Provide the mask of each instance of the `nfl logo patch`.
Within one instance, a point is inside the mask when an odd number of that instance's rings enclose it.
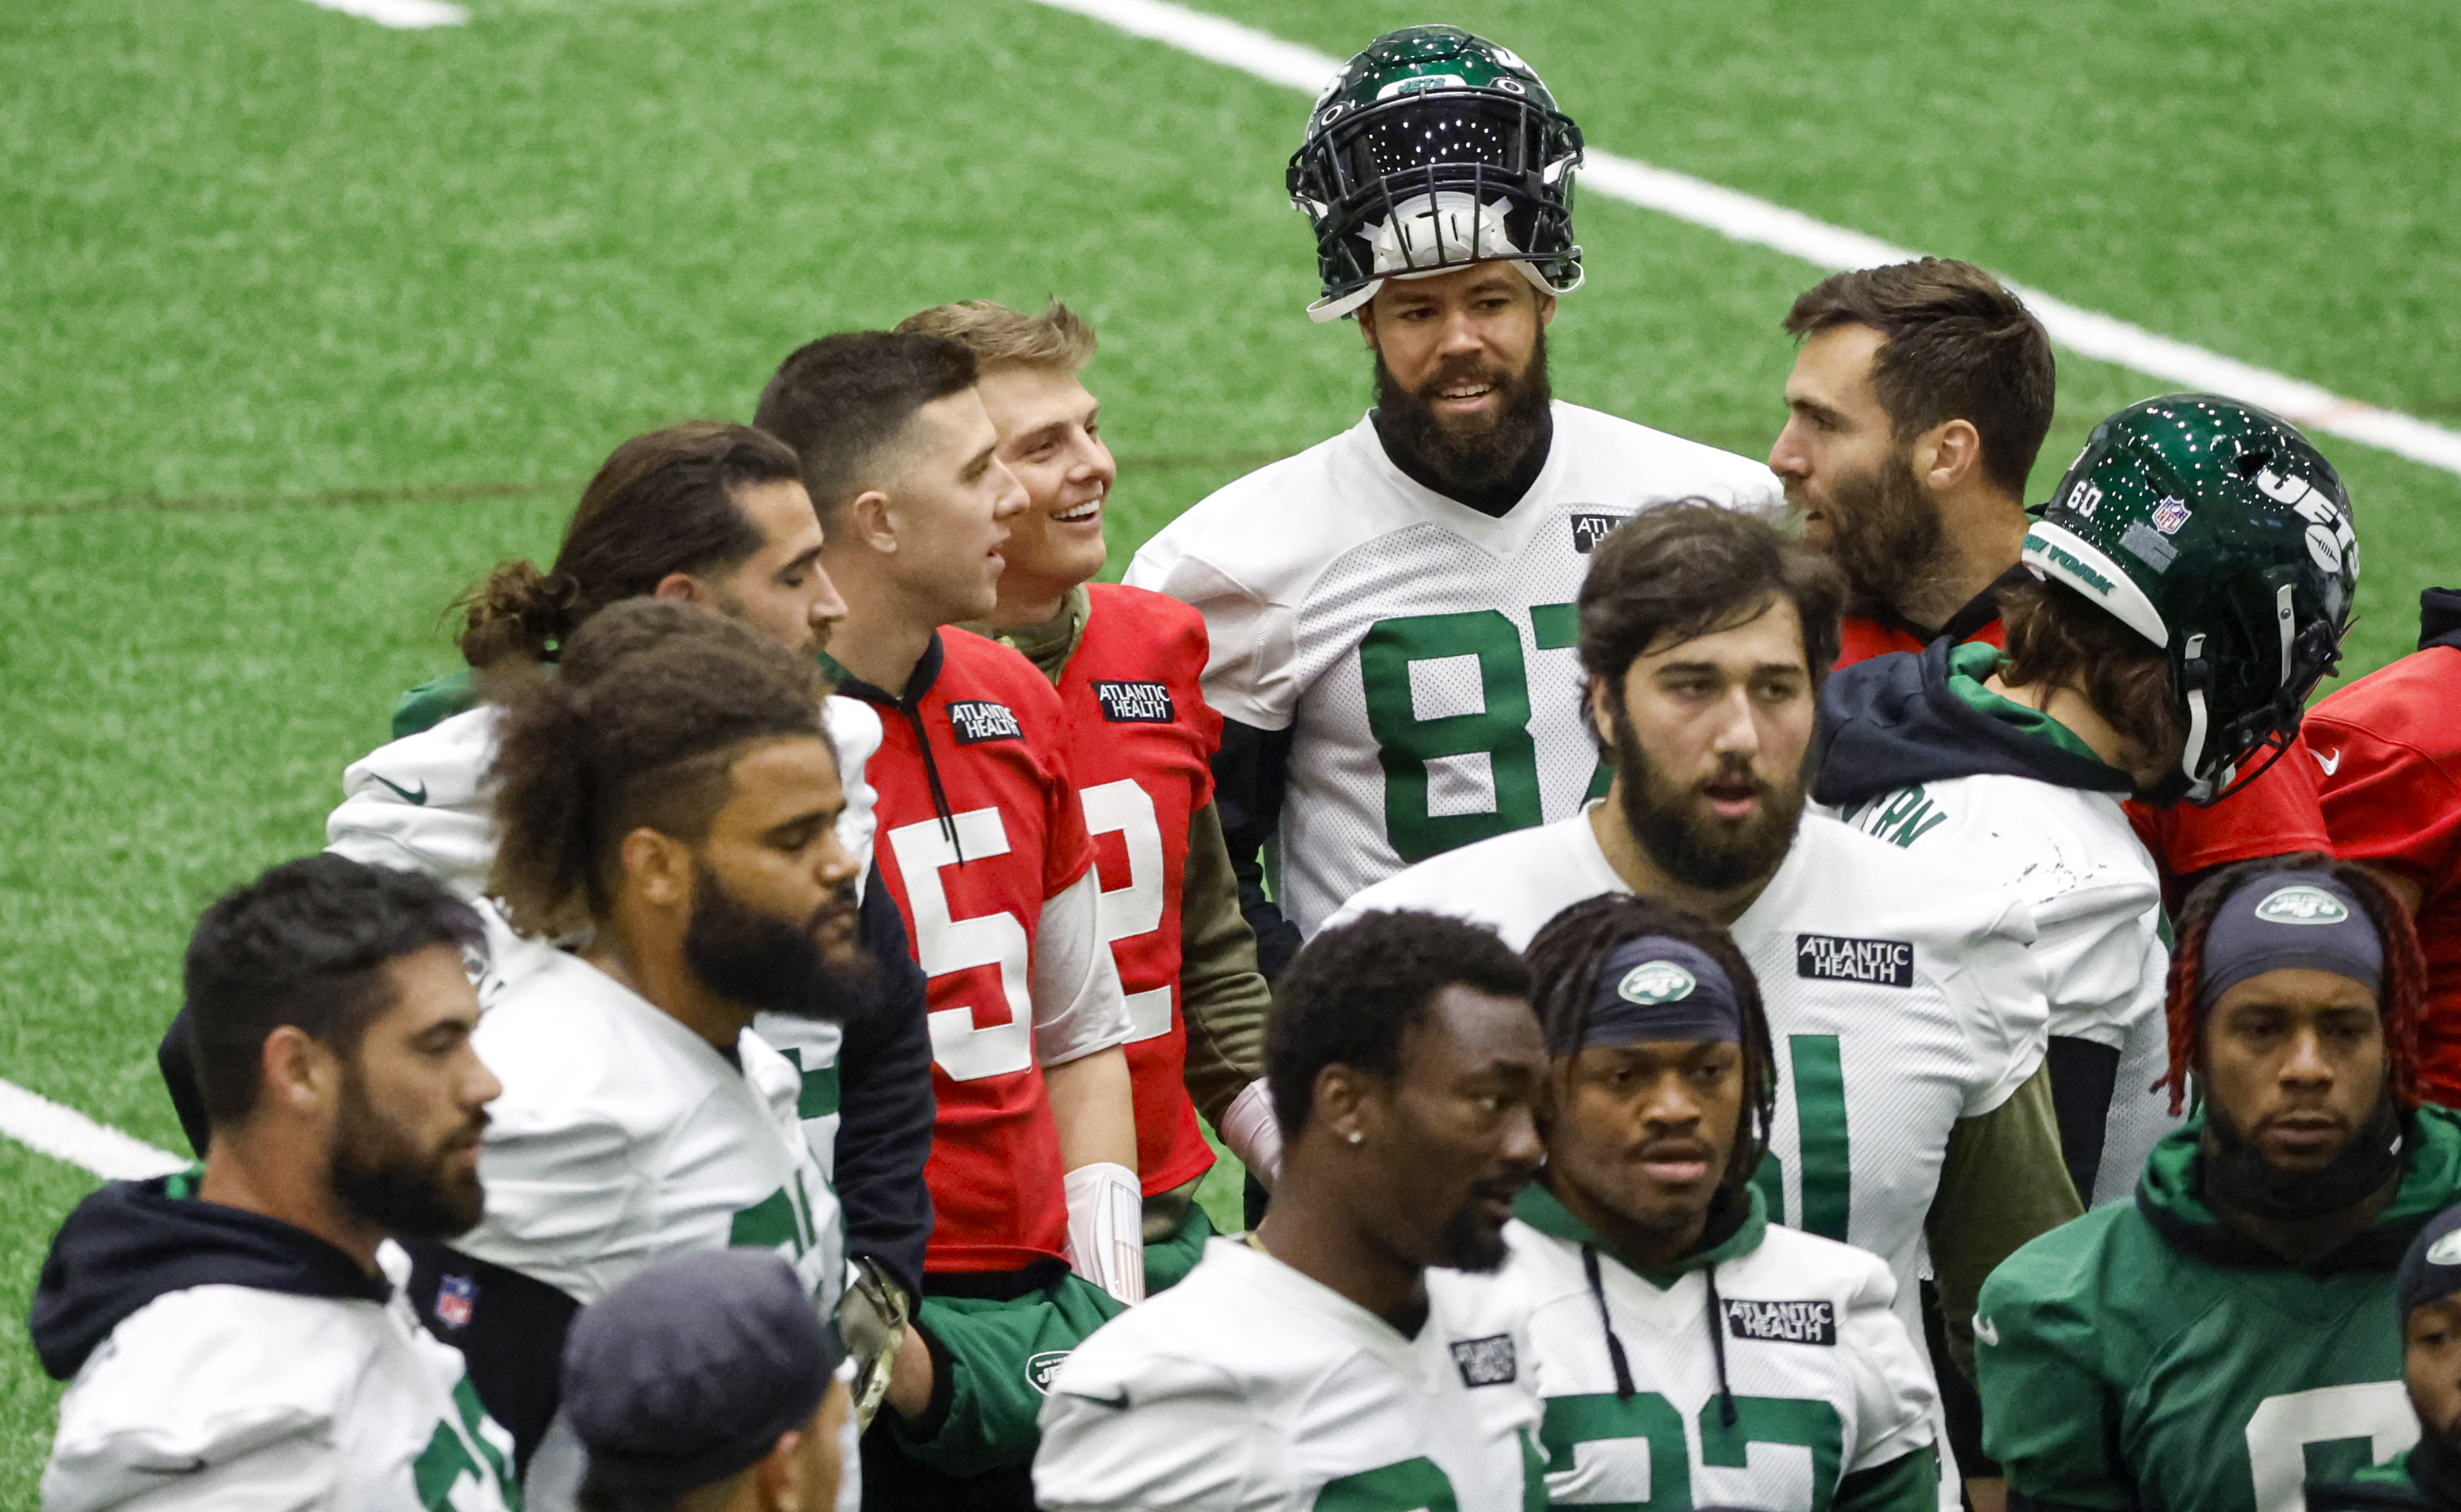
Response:
[[[447,1275],[441,1279],[434,1309],[435,1317],[439,1325],[448,1329],[458,1330],[467,1326],[473,1315],[477,1291],[475,1281],[467,1276]]]
[[[2166,537],[2175,535],[2191,518],[2191,511],[2183,500],[2173,498],[2164,498],[2151,514],[2151,522],[2159,532]]]

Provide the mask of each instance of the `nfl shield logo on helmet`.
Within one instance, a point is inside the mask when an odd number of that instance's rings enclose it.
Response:
[[[444,1328],[458,1330],[467,1326],[473,1315],[477,1291],[475,1281],[469,1276],[447,1275],[441,1279],[433,1311],[439,1324]]]
[[[2192,512],[2184,501],[2175,498],[2164,498],[2152,512],[2151,522],[2157,530],[2166,537],[2175,535],[2190,520]]]

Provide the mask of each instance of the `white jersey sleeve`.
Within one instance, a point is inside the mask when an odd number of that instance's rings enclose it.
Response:
[[[1203,543],[1164,533],[1138,553],[1123,580],[1125,585],[1166,594],[1199,610],[1205,619],[1211,655],[1202,682],[1207,700],[1224,717],[1262,730],[1283,730],[1291,724],[1301,688],[1296,653],[1297,605],[1275,595],[1285,585],[1248,583],[1202,555]]]
[[[868,761],[880,749],[885,736],[878,711],[862,700],[832,694],[823,703],[824,723],[835,746],[845,806],[836,826],[840,840],[857,862],[859,892],[869,868],[876,827],[876,791],[867,780]]]
[[[497,706],[482,706],[444,720],[425,731],[385,745],[345,769],[343,799],[327,820],[328,849],[364,863],[416,871],[439,880],[467,902],[483,896],[495,850],[486,783],[503,711]]]
[[[1052,1392],[1040,1415],[1041,1438],[1035,1473],[1036,1502],[1045,1512],[1145,1512],[1163,1507],[1197,1512],[1236,1512],[1255,1505],[1256,1456],[1265,1437],[1239,1380],[1220,1365],[1167,1354],[1094,1362],[1074,1374],[1065,1389]]]
[[[1097,868],[1088,868],[1083,878],[1044,902],[1036,931],[1029,972],[1037,1062],[1044,1067],[1060,1065],[1127,1042],[1134,1030],[1113,954],[1099,930],[1100,880]]]

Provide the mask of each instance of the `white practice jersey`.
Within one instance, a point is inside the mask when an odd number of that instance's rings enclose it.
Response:
[[[482,1146],[481,1174],[487,1195],[485,1219],[453,1247],[557,1288],[586,1307],[654,1261],[678,1253],[736,1246],[774,1249],[794,1264],[824,1319],[836,1303],[844,1279],[843,1234],[836,1202],[804,1138],[796,1108],[802,1078],[784,1057],[750,1030],[736,1043],[739,1068],[678,1021],[577,956],[559,952],[505,990],[480,1020],[473,1046],[503,1086]]]
[[[1427,1271],[1430,1315],[1413,1339],[1316,1281],[1239,1241],[1215,1239],[1187,1280],[1099,1329],[1060,1365],[1040,1416],[1042,1437],[1034,1466],[1035,1501],[1047,1512],[1412,1512],[1416,1509],[1510,1512],[1544,1504],[1535,1436],[1539,1419],[1526,1330],[1526,1304],[1499,1278]]]
[[[234,1285],[209,1285],[165,1293],[123,1320],[82,1367],[60,1401],[57,1437],[40,1487],[44,1511],[299,1508],[383,1512],[505,1512],[522,1504],[510,1488],[513,1441],[482,1410],[458,1351],[433,1339],[416,1319],[402,1290],[410,1271],[408,1257],[388,1244],[378,1256],[395,1288],[390,1302],[290,1294]]]
[[[2024,904],[2001,887],[1966,883],[1821,815],[1807,813],[1786,861],[1729,931],[1759,982],[1780,1075],[1769,1152],[1758,1174],[1771,1219],[1872,1251],[1888,1262],[1899,1288],[1895,1305],[1910,1332],[1919,1336],[1916,1288],[1924,1229],[1954,1124],[1997,1109],[2040,1067],[2046,1049],[2046,1009],[2039,968],[2027,950],[2035,933]],[[1584,811],[1557,823],[1491,840],[1413,867],[1355,897],[1329,925],[1373,909],[1419,909],[1490,925],[1517,950],[1561,909],[1591,897],[1628,890],[1604,857]]]
[[[1693,496],[1772,515],[1783,506],[1779,483],[1762,463],[1559,401],[1548,461],[1522,500],[1497,520],[1419,485],[1391,462],[1368,418],[1334,438],[1229,484],[1166,527],[1137,553],[1124,581],[1178,598],[1204,613],[1211,646],[1203,692],[1224,717],[1265,731],[1294,731],[1275,866],[1281,908],[1306,934],[1357,890],[1418,861],[1475,841],[1565,817],[1603,787],[1594,739],[1583,719],[1573,603],[1592,549],[1614,526],[1648,505]]]
[[[1741,1251],[1716,1261],[1714,1304],[1704,1268],[1689,1268],[1662,1287],[1598,1251],[1599,1291],[1631,1372],[1632,1395],[1619,1395],[1596,1293],[1589,1286],[1580,1244],[1515,1221],[1506,1231],[1512,1254],[1505,1278],[1525,1288],[1546,1412],[1541,1434],[1552,1506],[1747,1507],[1762,1512],[1828,1512],[1842,1477],[1884,1466],[1933,1444],[1936,1394],[1930,1366],[1892,1306],[1896,1287],[1885,1265],[1866,1251],[1755,1220],[1725,1247]],[[1734,1423],[1726,1424],[1712,1331],[1723,1338],[1723,1386],[1734,1395]]]
[[[533,966],[553,957],[552,946],[517,935],[485,892],[496,849],[486,776],[493,762],[502,707],[484,704],[379,748],[345,770],[345,800],[328,817],[328,848],[361,862],[424,872],[477,907],[487,928],[492,967],[480,983],[488,1003]],[[840,1025],[824,1020],[762,1013],[755,1028],[814,1081],[804,1130],[824,1176],[833,1180],[837,1125],[836,1065],[843,1039]],[[823,705],[824,721],[836,747],[846,805],[836,827],[841,841],[867,873],[875,829],[875,793],[866,777],[867,762],[883,742],[878,712],[861,700],[832,695]]]
[[[2162,898],[2156,864],[2132,829],[2119,797],[2008,775],[1979,775],[1922,783],[1873,799],[1840,815],[1851,825],[1914,855],[2003,885],[2025,900],[2039,931],[2032,951],[2044,969],[2051,1034],[2084,1039],[2121,1052],[2113,1097],[2089,1205],[2130,1201],[2152,1144],[2181,1122],[2169,1114],[2168,1093],[2147,1090],[2168,1071],[2167,984],[2170,955],[2161,936]]]

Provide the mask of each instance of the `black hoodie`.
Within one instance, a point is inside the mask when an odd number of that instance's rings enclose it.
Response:
[[[108,1184],[85,1199],[61,1225],[41,1269],[30,1318],[30,1333],[42,1365],[54,1378],[71,1379],[122,1322],[162,1295],[203,1286],[230,1285],[289,1294],[386,1303],[393,1292],[390,1283],[326,1241],[274,1218],[198,1199],[199,1170],[167,1177]]]
[[[1980,689],[2001,654],[1988,644],[1936,641],[1920,652],[1896,652],[1869,659],[1832,673],[1821,694],[1813,747],[1817,775],[1813,796],[1819,802],[1843,810],[1915,784],[1987,774],[2030,778],[2065,788],[2127,794],[2133,787],[2129,776],[2081,751],[2073,738],[2048,719]]]

